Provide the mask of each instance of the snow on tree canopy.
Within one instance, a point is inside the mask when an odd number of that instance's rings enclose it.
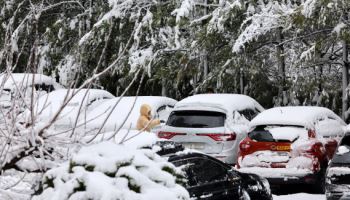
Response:
[[[42,74],[38,74],[18,73],[11,73],[10,75],[4,74],[3,73],[0,77],[0,81],[1,85],[4,84],[3,87],[5,89],[13,89],[17,87],[22,88],[20,87],[25,87],[32,86],[33,84],[39,84],[52,85],[55,89],[59,89],[63,88],[62,86],[55,82],[56,81],[52,78]],[[33,81],[34,78],[34,82]]]
[[[134,149],[124,145],[120,145],[110,142],[103,142],[95,145],[83,147],[78,153],[74,155],[70,161],[57,168],[51,170],[46,173],[42,181],[43,191],[40,195],[34,196],[33,200],[44,200],[48,199],[55,200],[81,200],[85,199],[98,200],[165,200],[185,200],[190,199],[187,190],[179,185],[183,180],[182,176],[178,173],[175,167],[149,149]]]
[[[314,128],[314,125],[317,120],[329,118],[334,119],[341,123],[343,125],[345,125],[344,121],[330,110],[326,108],[321,107],[303,106],[297,106],[295,107],[277,107],[270,109],[264,111],[258,115],[250,122],[250,126],[253,127],[261,125],[291,125],[302,126],[308,128]]]
[[[241,111],[247,109],[252,109],[254,110],[256,108],[260,111],[264,110],[262,106],[260,104],[250,97],[245,95],[235,94],[199,94],[201,95],[196,95],[188,97],[182,100],[176,104],[176,108],[185,107],[191,107],[195,106],[200,107],[204,106],[205,107],[217,107],[222,109],[233,114],[233,111]]]

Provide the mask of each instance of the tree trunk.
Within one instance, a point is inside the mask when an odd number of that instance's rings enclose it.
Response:
[[[283,93],[285,89],[286,85],[285,65],[284,48],[282,43],[284,38],[282,32],[282,28],[278,28],[277,31],[276,37],[278,45],[277,44],[276,48],[278,63],[278,73],[279,85],[279,89],[278,94],[282,101],[282,102],[286,101],[283,99]]]
[[[345,40],[342,41],[343,51],[343,61],[342,80],[342,116],[345,122],[347,119],[348,118],[346,113],[348,109],[348,96],[347,92],[348,82],[348,53],[347,44]]]
[[[240,68],[240,93],[243,94],[244,94],[244,77],[243,68]]]
[[[162,86],[162,90],[161,95],[163,96],[167,96],[166,89],[166,79],[164,78],[162,78],[161,82]]]
[[[204,48],[202,52],[202,56],[203,72],[204,79],[205,81],[208,77],[209,70],[208,63],[208,53],[206,49]],[[205,6],[204,9],[204,16],[207,15],[208,11],[208,8]],[[204,0],[204,5],[206,5],[207,5],[207,0]]]

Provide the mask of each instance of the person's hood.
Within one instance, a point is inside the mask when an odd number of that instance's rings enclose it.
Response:
[[[145,117],[149,118],[148,113],[150,113],[148,112],[152,110],[150,105],[146,104],[143,104],[140,109],[140,112],[141,116],[145,116]]]

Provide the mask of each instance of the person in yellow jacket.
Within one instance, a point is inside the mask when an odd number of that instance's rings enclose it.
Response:
[[[151,106],[147,104],[143,104],[140,109],[140,117],[138,118],[137,125],[137,129],[141,131],[142,130],[150,132],[151,129],[160,124],[160,120],[158,119],[152,119],[151,112]]]

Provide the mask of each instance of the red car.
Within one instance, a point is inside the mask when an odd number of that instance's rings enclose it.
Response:
[[[241,172],[255,173],[268,179],[271,185],[279,185],[289,183],[304,183],[313,185],[315,189],[320,192],[324,191],[324,177],[328,162],[332,157],[337,147],[338,142],[344,134],[345,124],[343,120],[327,108],[299,106],[301,107],[279,107],[266,110],[261,113],[251,121],[250,125],[251,129],[246,138],[241,141],[237,165]]]

